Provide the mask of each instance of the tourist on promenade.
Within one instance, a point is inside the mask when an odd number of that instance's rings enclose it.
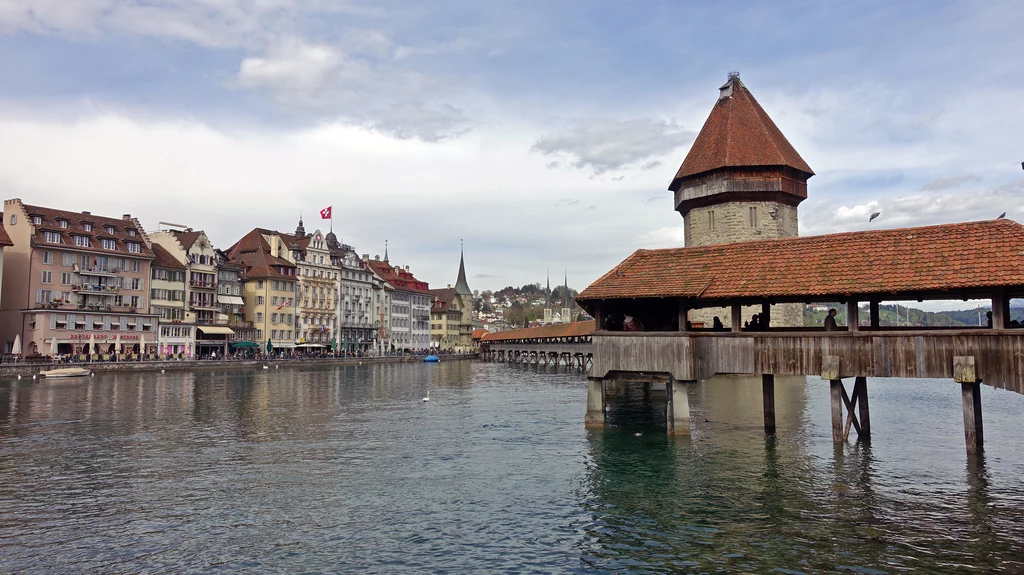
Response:
[[[829,311],[824,321],[824,331],[837,331],[838,327],[836,322],[835,317],[837,313],[836,309],[832,308]]]

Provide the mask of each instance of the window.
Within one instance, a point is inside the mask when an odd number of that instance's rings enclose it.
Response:
[[[264,303],[264,296],[256,296],[256,305],[263,305]]]
[[[276,313],[272,313],[271,319],[271,323],[277,323],[278,321],[278,314]]]
[[[61,272],[60,281],[61,285],[71,285],[71,278],[72,274],[68,272]]]
[[[272,330],[271,333],[271,339],[277,339],[277,330]]]
[[[44,241],[48,243],[53,243],[57,244],[61,243],[60,238],[61,240],[60,234],[57,232],[44,231],[43,234]]]
[[[715,230],[715,214],[714,210],[708,210],[708,229],[712,231]]]
[[[141,244],[134,242],[125,242],[129,252],[136,253],[141,253]]]
[[[73,235],[74,245],[81,247],[90,247],[90,240],[88,236]]]
[[[141,296],[131,296],[130,301],[130,306],[134,308],[138,308],[141,306],[141,302],[142,302]]]
[[[115,228],[112,226],[105,226],[104,229],[108,234],[115,234],[116,232]]]
[[[9,220],[11,226],[16,225],[16,223],[17,219],[15,214],[11,214]]]
[[[134,237],[136,236],[136,230],[134,229],[128,229],[127,232],[129,236]]]
[[[257,312],[256,315],[256,321],[258,322],[262,322],[263,320],[263,313],[261,312]]]
[[[41,216],[33,215],[35,216],[31,216],[31,218],[32,224],[37,225],[41,225],[42,223],[42,218]]]
[[[52,284],[52,271],[42,271],[41,280],[41,284]]]
[[[137,260],[132,260],[131,263],[131,271],[136,273],[141,272],[141,261]]]
[[[37,290],[36,303],[49,303],[52,299],[52,292],[49,290]]]
[[[93,227],[94,226],[90,223],[84,223],[82,224],[84,232],[85,231],[92,231]]]
[[[278,305],[278,297],[276,296],[272,296],[271,299],[271,305]]]
[[[116,306],[123,306],[123,296],[119,294],[114,296],[114,301],[113,305]]]
[[[64,229],[68,228],[68,221],[63,219],[58,220],[58,222],[60,228]]]
[[[72,267],[76,262],[76,255],[72,253],[62,253],[62,266],[67,267]]]
[[[101,245],[103,249],[113,250],[116,249],[116,242],[111,239],[101,239]]]
[[[757,227],[757,207],[749,207],[749,221],[750,227]]]
[[[264,285],[264,281],[262,280],[257,280],[257,289],[263,289]]]
[[[139,290],[143,289],[143,286],[141,278],[131,278],[130,283],[130,289],[135,290]]]
[[[52,252],[43,250],[41,255],[43,264],[52,264],[54,260]]]

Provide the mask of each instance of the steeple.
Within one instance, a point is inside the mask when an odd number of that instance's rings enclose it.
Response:
[[[295,231],[296,238],[302,238],[305,236],[305,232],[303,222],[301,215],[299,220],[298,225]]]
[[[469,287],[466,277],[464,261],[464,245],[460,249],[460,263],[457,281],[455,287],[457,293],[461,295],[472,295],[472,291]]]
[[[384,262],[388,262],[389,261],[388,254],[388,240],[385,240],[385,252],[383,260]]]

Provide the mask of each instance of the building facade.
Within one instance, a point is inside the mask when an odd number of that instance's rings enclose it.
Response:
[[[187,312],[186,281],[187,268],[164,248],[160,244],[154,243],[151,246],[155,256],[151,272],[150,313],[158,317],[157,353],[161,355],[180,357],[190,357],[194,355],[195,328],[194,315]]]
[[[120,219],[24,204],[19,198],[4,201],[4,224],[12,244],[5,255],[0,314],[0,329],[5,353],[13,351],[16,339],[21,343],[23,355],[79,354],[144,353],[155,348],[157,317],[149,313],[149,283],[154,255],[142,225],[127,213]]]
[[[370,260],[369,254],[365,254],[362,258],[371,273],[372,290],[372,298],[371,305],[374,330],[374,339],[373,350],[376,355],[383,355],[389,352],[391,348],[390,334],[391,330],[391,296],[394,288],[375,272],[369,264]]]
[[[430,311],[433,304],[433,294],[429,293],[429,283],[418,280],[411,272],[408,266],[402,267],[391,266],[386,250],[384,260],[369,261],[369,267],[381,278],[394,288],[390,298],[390,351],[407,352],[426,350],[430,345]]]
[[[374,273],[365,260],[360,258],[352,247],[338,241],[332,232],[327,235],[332,251],[333,259],[339,270],[340,284],[340,300],[338,310],[338,318],[342,348],[348,352],[358,351],[365,354],[372,352],[377,334],[373,314]]]
[[[719,98],[669,187],[675,195],[675,209],[683,216],[685,247],[700,246],[756,240],[794,237],[798,235],[798,206],[807,196],[807,181],[814,173],[747,89],[735,72],[720,89]],[[803,324],[803,309],[798,303],[771,306],[771,324],[778,326],[799,326]],[[723,308],[704,308],[690,311],[690,321],[710,326],[716,315],[727,326],[731,321],[731,311]],[[743,307],[743,319],[747,321],[755,314],[761,313],[761,308]]]
[[[472,335],[474,328],[474,296],[467,282],[463,251],[460,255],[460,262],[455,287],[431,291],[436,298],[431,311],[431,345],[436,348],[463,353],[472,351],[473,347]]]
[[[261,349],[266,351],[268,342],[274,350],[293,350],[295,346],[295,316],[299,310],[295,295],[299,280],[296,266],[287,259],[289,250],[280,234],[269,230],[257,228],[247,234],[226,251],[231,261],[245,268],[240,275],[243,285],[244,315],[262,335]]]
[[[338,269],[332,261],[331,250],[323,233],[319,230],[306,235],[301,220],[293,238],[292,260],[296,264],[299,281],[296,285],[296,297],[299,310],[295,320],[298,345],[313,348],[326,349],[337,346],[339,294],[339,276]]]

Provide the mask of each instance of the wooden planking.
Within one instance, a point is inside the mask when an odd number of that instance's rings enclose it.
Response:
[[[821,375],[823,356],[840,357],[839,377],[869,376],[890,377],[953,378],[953,357],[974,356],[976,377],[988,384],[1024,394],[1024,332],[977,331],[948,333],[830,333],[826,335],[806,332],[782,333],[722,333],[690,332],[686,333],[666,332],[595,334],[593,341],[594,365],[593,377],[603,377],[611,371],[669,373],[678,380],[706,379],[716,374]]]

